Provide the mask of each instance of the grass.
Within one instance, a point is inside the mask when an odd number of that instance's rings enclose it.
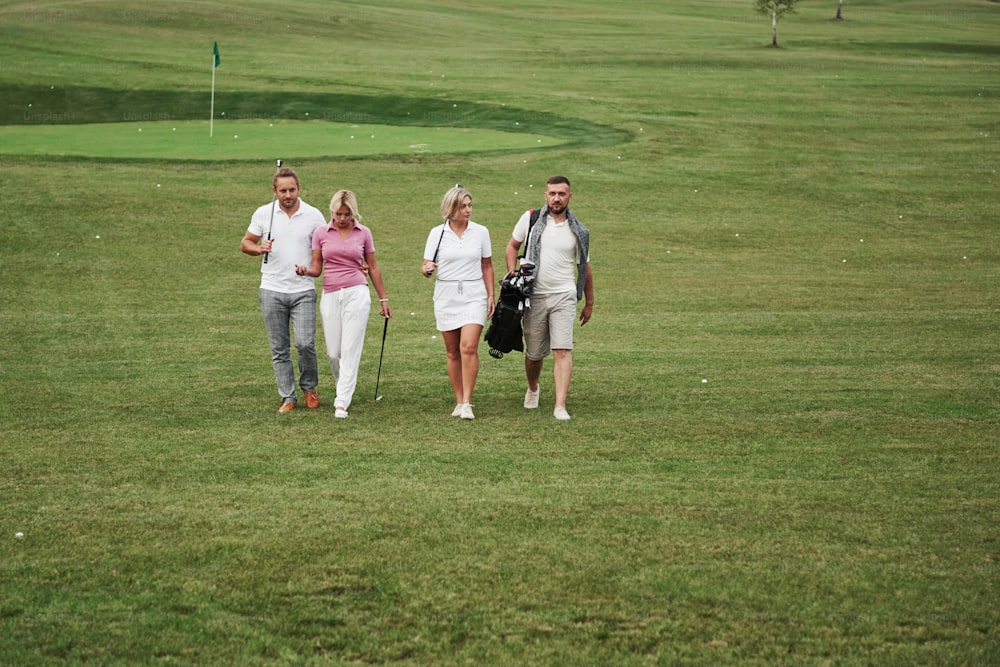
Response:
[[[220,123],[217,134],[206,130],[207,122],[142,122],[77,125],[9,126],[0,130],[4,153],[39,156],[66,156],[120,159],[203,160],[264,160],[279,146],[282,153],[298,158],[375,156],[382,154],[418,155],[431,152],[462,153],[528,149],[561,143],[552,138],[522,133],[456,128],[429,127],[416,129],[408,126],[334,123],[321,121],[288,121],[275,123],[264,120],[240,120]]]
[[[529,111],[504,104],[469,103],[463,100],[409,97],[397,95],[319,94],[283,95],[253,91],[217,95],[214,128],[209,127],[203,94],[155,90],[125,91],[77,86],[9,85],[4,103],[0,103],[0,118],[5,118],[3,153],[15,155],[72,155],[137,160],[213,159],[218,160],[261,160],[271,151],[295,158],[407,155],[427,150],[412,145],[433,142],[433,152],[459,154],[509,151],[513,149],[598,146],[620,143],[629,137],[626,131],[548,112]],[[138,133],[161,127],[171,132],[180,127],[181,135],[170,134],[154,144]],[[360,146],[350,140],[360,130],[375,141]],[[242,130],[244,141],[238,147],[223,141]],[[212,128],[218,136],[216,141],[208,140]]]
[[[298,3],[287,12],[250,0],[238,7],[208,1],[143,12],[117,2],[0,4],[0,120],[22,132],[101,123],[113,129],[147,117],[191,128],[204,121],[212,41],[221,44],[217,85],[228,113],[298,126],[310,108],[408,132],[451,127],[510,131],[559,137],[560,146],[461,148],[428,153],[298,157],[304,199],[320,207],[342,186],[357,190],[393,302],[378,402],[373,401],[381,327],[373,317],[350,420],[332,420],[332,384],[322,376],[323,408],[280,418],[256,297],[257,263],[236,250],[254,207],[269,200],[273,156],[290,157],[281,142],[261,146],[262,159],[128,156],[7,156],[0,166],[8,207],[0,269],[1,324],[11,343],[0,350],[0,559],[5,596],[0,603],[0,663],[219,664],[989,664],[997,662],[998,325],[996,3],[877,2],[845,7],[846,22],[834,22],[835,4],[806,3],[779,24],[780,49],[769,49],[770,25],[743,2],[631,2],[627,11],[596,3],[484,6],[459,2]],[[497,268],[507,234],[553,172],[573,179],[575,213],[592,229],[597,302],[592,322],[579,331],[568,424],[551,419],[551,385],[543,385],[542,410],[524,412],[521,357],[482,360],[474,423],[452,421],[441,340],[434,338],[430,284],[418,276],[419,255],[444,190],[458,180],[475,194],[474,218],[491,229]],[[294,39],[273,39],[281,19]]]

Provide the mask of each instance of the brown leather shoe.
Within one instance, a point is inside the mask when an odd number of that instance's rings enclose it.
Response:
[[[296,408],[296,403],[292,401],[287,400],[283,402],[278,411],[279,414],[282,414],[290,412]]]
[[[318,408],[320,405],[320,399],[317,392],[314,390],[312,391],[305,392],[305,400],[307,408],[314,409]]]

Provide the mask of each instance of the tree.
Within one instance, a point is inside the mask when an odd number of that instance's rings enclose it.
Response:
[[[794,12],[794,6],[798,0],[755,0],[756,9],[760,13],[771,16],[772,20],[772,47],[778,47],[777,36],[777,19],[785,14]]]
[[[842,16],[842,10],[843,0],[838,0],[838,8],[835,20],[841,21],[844,20]]]

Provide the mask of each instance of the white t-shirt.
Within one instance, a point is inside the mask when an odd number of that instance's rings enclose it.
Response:
[[[538,270],[535,277],[534,294],[552,294],[568,292],[577,293],[576,266],[580,260],[577,239],[568,222],[554,222],[551,216],[546,216],[546,224],[542,236]],[[526,211],[520,218],[512,233],[514,240],[524,244],[529,225],[530,211]]]
[[[443,281],[474,281],[483,279],[481,259],[492,257],[491,243],[488,228],[470,220],[464,233],[460,237],[452,231],[450,225],[436,226],[430,232],[425,245],[424,260],[433,260],[440,239],[440,247],[437,258],[437,279]],[[442,227],[444,227],[444,232],[442,237]]]
[[[310,276],[298,276],[295,271],[295,264],[312,266],[312,236],[314,231],[327,225],[326,219],[319,210],[300,199],[298,210],[289,218],[278,203],[273,204],[273,224],[271,218],[272,204],[262,205],[254,213],[247,231],[266,240],[269,228],[273,245],[272,251],[268,255],[268,262],[261,264],[261,288],[286,294],[307,291],[315,288],[315,279]]]

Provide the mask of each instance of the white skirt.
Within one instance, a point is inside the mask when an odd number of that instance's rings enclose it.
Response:
[[[442,331],[452,331],[468,324],[477,324],[485,327],[487,300],[486,287],[482,279],[465,281],[435,281],[434,306],[437,330]]]

